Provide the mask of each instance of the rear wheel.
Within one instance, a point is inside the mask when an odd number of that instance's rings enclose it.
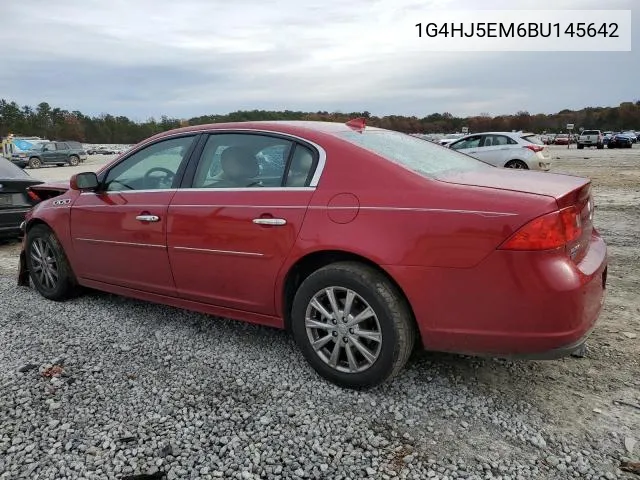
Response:
[[[604,145],[602,144],[597,144],[597,149],[603,149],[604,147]]]
[[[524,162],[521,160],[510,160],[505,166],[505,168],[524,169],[528,169],[528,165]]]
[[[403,296],[385,275],[371,267],[355,262],[341,262],[328,265],[318,270],[305,279],[296,293],[291,314],[293,335],[304,356],[319,375],[343,388],[371,388],[393,378],[404,367],[415,345],[416,332],[411,311]]]
[[[76,281],[64,251],[54,233],[46,225],[36,225],[28,231],[26,242],[26,262],[30,277],[37,291],[46,298],[53,300],[63,300],[72,296],[76,293]]]
[[[41,160],[37,157],[31,157],[29,160],[28,164],[30,168],[39,168],[43,165],[42,164]]]
[[[69,165],[74,167],[78,165],[79,165],[79,157],[75,155],[71,155],[69,158]]]
[[[582,149],[584,148],[584,144],[578,144],[577,147],[578,149]]]

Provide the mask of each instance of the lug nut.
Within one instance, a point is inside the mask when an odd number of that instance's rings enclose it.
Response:
[[[343,338],[344,343],[347,343],[348,342],[348,338],[346,337]]]
[[[350,330],[349,328],[349,333],[352,334],[354,334],[354,330],[352,327]]]
[[[333,331],[332,334],[333,337],[336,337],[338,335],[336,331]]]

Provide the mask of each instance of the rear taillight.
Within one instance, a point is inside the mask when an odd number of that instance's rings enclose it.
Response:
[[[31,200],[38,202],[40,202],[42,199],[33,191],[29,189],[27,189],[27,194]]]
[[[528,223],[521,228],[502,244],[498,249],[509,250],[549,250],[563,247],[579,238],[582,233],[582,226],[580,216],[578,211],[574,206],[544,215],[533,220]]]
[[[531,150],[536,153],[541,151],[545,148],[544,147],[536,145],[527,145],[523,147]]]

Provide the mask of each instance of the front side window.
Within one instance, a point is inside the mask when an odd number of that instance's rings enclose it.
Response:
[[[192,184],[192,188],[246,188],[279,187],[283,185],[289,159],[294,145],[292,141],[278,137],[257,134],[241,133],[221,133],[210,135],[203,150]]]
[[[105,191],[151,190],[175,188],[176,175],[180,166],[186,159],[187,154],[196,136],[188,136],[159,141],[136,152],[119,163],[109,171],[103,183]]]
[[[481,135],[470,137],[465,139],[454,143],[450,146],[451,149],[456,150],[460,150],[472,148],[478,148],[482,139]]]

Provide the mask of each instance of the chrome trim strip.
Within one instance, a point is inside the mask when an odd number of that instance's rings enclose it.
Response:
[[[148,247],[153,248],[166,248],[165,245],[152,244],[148,244],[129,242],[114,241],[108,240],[104,240],[85,238],[75,238],[75,240],[93,243],[110,244],[126,246]]]
[[[359,210],[382,211],[401,211],[424,212],[449,213],[453,213],[474,214],[486,216],[517,216],[517,213],[505,212],[479,211],[472,210],[450,209],[424,208],[416,207],[394,207],[372,206],[365,206],[353,207],[349,206],[341,207],[317,206],[309,206],[308,209],[321,210]]]
[[[239,256],[264,257],[263,253],[249,252],[233,251],[210,249],[195,248],[189,247],[183,247],[175,246],[177,247],[172,247],[174,250],[192,252],[220,254]]]
[[[213,209],[218,208],[242,208],[265,209],[304,209],[308,208],[307,205],[297,205],[293,206],[289,205],[244,205],[222,204],[184,204],[172,203],[170,206],[170,210],[175,207],[203,208],[209,208]]]
[[[92,195],[96,196],[105,195],[114,195],[118,194],[120,195],[124,194],[141,193],[146,193],[159,192],[157,193],[165,192],[163,193],[170,192],[175,192],[179,189],[148,189],[146,190],[131,190],[115,191],[93,192],[92,191],[86,192],[81,192],[80,195]]]

